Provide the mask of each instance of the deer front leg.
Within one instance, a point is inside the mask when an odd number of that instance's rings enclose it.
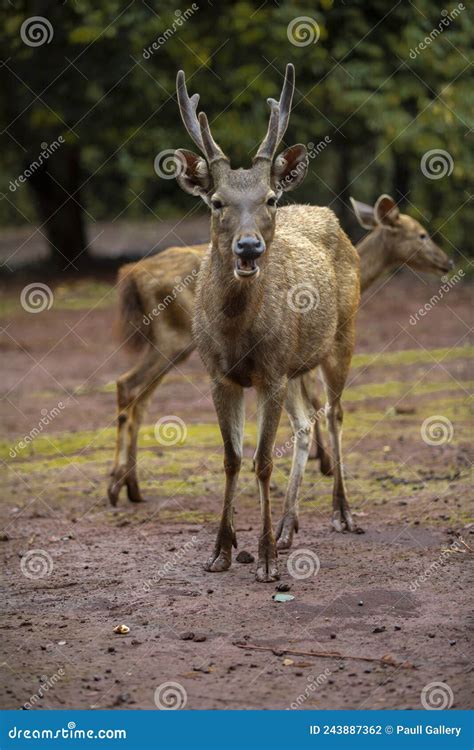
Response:
[[[231,566],[232,558],[232,546],[237,547],[236,537],[233,525],[233,503],[241,465],[244,423],[244,397],[243,390],[240,386],[223,384],[219,382],[214,382],[212,392],[213,399],[224,444],[224,467],[226,476],[223,509],[219,528],[213,553],[205,565],[205,569],[211,572],[221,572],[226,570]]]
[[[283,515],[279,523],[277,531],[277,548],[281,550],[291,548],[294,533],[298,531],[298,503],[300,490],[311,444],[312,430],[312,423],[310,417],[310,405],[306,399],[300,378],[289,381],[288,392],[285,407],[289,417],[293,431],[293,437],[294,445],[291,471],[284,506]]]
[[[286,380],[270,387],[257,389],[258,403],[258,442],[255,457],[255,469],[260,495],[261,519],[261,534],[259,540],[256,580],[260,582],[271,582],[279,579],[279,575],[277,563],[277,550],[272,528],[271,505],[269,490],[273,464],[272,455],[283,404],[286,394]]]

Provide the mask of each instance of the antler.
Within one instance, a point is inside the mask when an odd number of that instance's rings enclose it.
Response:
[[[286,67],[284,83],[282,89],[279,102],[270,97],[267,101],[271,108],[268,130],[266,135],[260,146],[254,159],[260,158],[265,159],[272,160],[276,150],[284,135],[287,129],[291,110],[292,101],[295,85],[295,68],[290,62]]]
[[[199,95],[197,93],[190,97],[187,90],[184,71],[180,70],[177,75],[177,80],[176,82],[178,103],[182,119],[187,131],[191,138],[205,156],[210,165],[215,161],[227,158],[221,149],[212,137],[206,115],[202,112],[197,117],[197,108],[199,100]]]

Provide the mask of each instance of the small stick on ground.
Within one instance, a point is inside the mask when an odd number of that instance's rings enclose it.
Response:
[[[381,657],[374,657],[356,656],[348,654],[346,655],[336,651],[304,651],[287,648],[281,649],[274,647],[261,646],[245,643],[235,643],[234,645],[239,648],[252,650],[269,651],[277,655],[289,654],[299,656],[305,656],[325,658],[350,659],[369,662],[373,662],[406,669],[416,669],[415,665],[408,661],[400,662],[396,661],[392,655],[388,654]]]

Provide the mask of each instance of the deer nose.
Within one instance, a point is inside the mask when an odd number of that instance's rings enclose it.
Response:
[[[243,260],[254,260],[261,256],[265,249],[265,246],[262,240],[256,237],[248,236],[241,237],[235,244],[234,253]]]

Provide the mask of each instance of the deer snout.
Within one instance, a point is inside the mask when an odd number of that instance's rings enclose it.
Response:
[[[253,236],[244,236],[237,240],[234,247],[234,253],[239,259],[246,260],[256,260],[262,255],[265,250],[265,244],[260,238]]]
[[[239,279],[258,276],[260,271],[257,261],[264,252],[266,248],[263,239],[257,236],[245,235],[234,241],[233,251],[235,256],[234,275]]]

